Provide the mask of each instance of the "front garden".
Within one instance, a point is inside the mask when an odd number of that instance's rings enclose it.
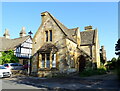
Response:
[[[90,69],[85,69],[84,71],[80,72],[80,77],[86,77],[96,75],[102,75],[107,73],[107,71],[105,67],[101,67],[97,69],[88,68]]]

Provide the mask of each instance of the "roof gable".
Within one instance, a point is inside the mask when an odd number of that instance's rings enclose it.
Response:
[[[13,39],[9,39],[2,37],[0,37],[0,42],[1,40],[2,45],[0,45],[0,51],[2,51],[13,50],[14,49],[25,41],[27,41],[25,40],[31,37],[29,36],[24,36],[26,37],[22,37]]]
[[[89,30],[91,31],[86,31],[80,32],[81,38],[81,45],[90,45],[94,44],[95,34],[95,30]]]
[[[73,35],[75,35],[75,30],[77,30],[79,28],[69,29],[59,21],[53,16],[48,12],[45,13],[48,13],[51,18],[61,30],[65,35],[66,36],[68,37],[65,37],[76,43],[76,39],[73,38]]]

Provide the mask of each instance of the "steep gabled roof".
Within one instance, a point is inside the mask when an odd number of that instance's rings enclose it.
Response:
[[[69,29],[65,26],[53,16],[48,12],[45,12],[49,14],[49,15],[53,20],[56,24],[67,37],[69,39],[75,43],[76,43],[76,39],[73,38],[74,33],[75,35],[75,30],[79,28],[78,27],[73,29]]]
[[[81,39],[81,45],[90,45],[94,44],[95,34],[95,30],[91,30],[87,31],[88,30],[81,32],[80,31]]]
[[[13,39],[8,39],[4,37],[0,37],[0,43],[1,41],[0,47],[0,51],[14,50],[15,48],[21,44],[27,39],[31,36],[24,36],[26,37],[22,37]]]
[[[45,53],[50,53],[51,51],[55,53],[56,51],[57,53],[58,49],[54,44],[50,43],[44,43],[44,44],[38,51],[38,52]]]

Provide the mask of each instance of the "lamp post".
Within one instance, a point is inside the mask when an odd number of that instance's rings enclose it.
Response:
[[[29,43],[29,50],[28,59],[29,57],[28,64],[28,77],[30,74],[30,60],[31,54],[30,49],[31,51],[30,45],[31,45],[33,44]],[[28,33],[30,36],[31,39],[31,36],[33,33],[32,34],[31,29]]]

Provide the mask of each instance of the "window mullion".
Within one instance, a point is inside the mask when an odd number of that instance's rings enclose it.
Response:
[[[46,69],[47,67],[46,63],[47,59],[47,55],[45,53],[45,65],[44,63],[45,67]]]

